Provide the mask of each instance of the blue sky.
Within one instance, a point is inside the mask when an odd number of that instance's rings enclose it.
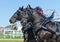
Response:
[[[60,10],[60,0],[0,0],[0,26],[4,26],[2,27],[9,25],[10,23],[9,24],[9,19],[20,6],[24,6],[25,7],[29,4],[33,7],[39,6],[40,7],[45,11],[47,9],[55,9],[59,16]]]

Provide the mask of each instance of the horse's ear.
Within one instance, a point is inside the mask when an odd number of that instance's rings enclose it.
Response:
[[[23,10],[23,6],[18,8],[20,9],[19,10],[23,11],[21,10]]]
[[[32,8],[30,7],[32,6],[28,5],[30,9]]]
[[[28,3],[28,6],[31,10],[31,7]]]
[[[19,7],[19,10],[21,10],[21,7]]]
[[[31,6],[28,4],[27,8],[30,9],[31,9]]]
[[[22,11],[23,9],[23,5],[21,9]]]

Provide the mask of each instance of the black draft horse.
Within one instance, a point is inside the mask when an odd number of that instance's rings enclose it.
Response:
[[[24,10],[22,6],[22,8],[20,7],[14,14],[10,19],[10,21],[9,19],[10,23],[14,23],[18,21],[20,21],[23,27],[22,30],[24,37],[24,42],[37,42],[35,36],[33,32],[33,26],[31,22],[29,21],[31,21],[28,14],[27,13],[28,9],[27,12],[25,8]]]

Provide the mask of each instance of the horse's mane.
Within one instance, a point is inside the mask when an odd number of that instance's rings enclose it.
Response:
[[[46,17],[42,9],[43,8],[38,7],[34,8],[37,10],[38,14],[39,15],[43,17],[43,18],[47,18]]]

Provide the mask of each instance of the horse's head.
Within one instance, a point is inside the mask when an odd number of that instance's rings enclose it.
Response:
[[[30,10],[30,14],[32,14],[32,16],[31,16],[33,20],[34,25],[38,27],[39,25],[36,24],[41,24],[44,20],[46,18],[44,14],[42,9],[38,7],[35,8]]]
[[[27,19],[30,17],[26,14],[26,10],[23,9],[23,7],[21,8],[19,8],[13,15],[10,19],[10,21],[9,19],[10,23],[14,23],[18,21],[21,21],[22,25],[25,25],[27,23]]]
[[[9,22],[11,23],[15,23],[17,21],[22,19],[22,15],[21,17],[22,12],[22,8],[19,7],[19,8],[13,15],[10,19]]]

